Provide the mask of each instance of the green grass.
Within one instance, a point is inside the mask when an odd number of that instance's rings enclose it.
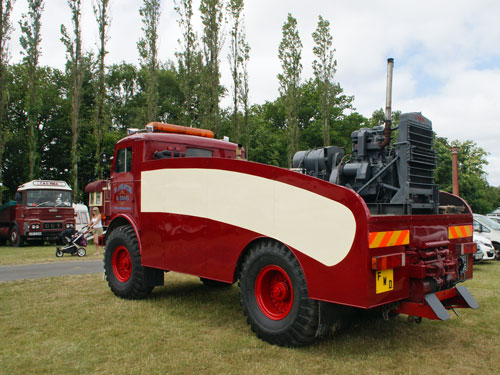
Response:
[[[55,253],[56,249],[56,245],[34,246],[16,247],[0,246],[0,266],[25,264],[40,263],[46,263],[60,261],[84,261],[88,260],[99,259],[99,257],[95,256],[95,247],[93,244],[89,244],[86,248],[87,254],[85,257],[72,256],[69,254],[64,254],[64,256],[60,258],[56,258]],[[102,259],[102,247],[99,251]]]
[[[140,301],[127,301],[113,296],[100,274],[86,275],[0,283],[0,374],[262,374],[469,374],[498,374],[500,367],[499,345],[500,341],[500,262],[475,265],[475,277],[465,284],[480,303],[480,310],[459,310],[461,317],[445,322],[424,320],[420,325],[409,323],[402,315],[388,322],[372,318],[357,319],[334,336],[306,348],[289,349],[273,346],[261,341],[251,332],[241,312],[237,286],[221,289],[204,287],[197,278],[173,273],[166,274],[166,286],[155,289],[151,298]]]

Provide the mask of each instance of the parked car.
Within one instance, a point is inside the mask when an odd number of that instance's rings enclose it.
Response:
[[[474,261],[479,262],[483,260],[495,260],[495,250],[493,245],[491,241],[487,238],[474,232],[473,235],[473,240],[476,244],[478,249],[474,256]]]
[[[478,245],[477,250],[474,254],[474,264],[482,262],[484,255],[482,251]]]
[[[476,242],[477,249],[475,253],[474,254],[474,263],[478,263],[482,262],[484,255],[484,254],[480,246],[482,246],[478,243],[476,241],[476,236],[474,233],[474,242]]]
[[[473,226],[474,232],[476,232],[490,240],[491,240],[492,244],[494,247],[496,255],[496,259],[500,261],[500,224],[483,215],[475,214],[473,216]]]
[[[488,218],[500,224],[500,217],[498,216],[493,216],[487,215]]]

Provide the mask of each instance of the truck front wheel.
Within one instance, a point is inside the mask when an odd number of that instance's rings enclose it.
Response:
[[[115,229],[108,237],[104,254],[104,268],[107,282],[114,294],[125,299],[141,299],[147,297],[154,288],[146,283],[145,270],[141,263],[141,258],[137,238],[133,229],[129,224]]]
[[[272,344],[291,347],[307,345],[315,339],[319,321],[318,303],[308,297],[308,292],[305,278],[301,268],[295,256],[282,244],[272,241],[263,241],[256,245],[249,253],[242,266],[240,277],[240,300],[249,324],[258,337]]]
[[[23,236],[20,235],[20,232],[18,227],[17,224],[14,224],[11,229],[10,232],[10,237],[11,245],[15,247],[22,247],[24,242]]]

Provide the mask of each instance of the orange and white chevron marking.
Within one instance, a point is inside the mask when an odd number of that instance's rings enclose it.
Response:
[[[473,229],[472,225],[465,225],[461,226],[453,226],[449,227],[449,239],[454,239],[466,237],[471,237],[473,233]]]
[[[394,246],[403,245],[408,245],[410,238],[409,230],[402,230],[398,231],[374,232],[369,232],[369,248],[374,248]]]

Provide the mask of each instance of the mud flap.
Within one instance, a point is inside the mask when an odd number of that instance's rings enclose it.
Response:
[[[479,307],[478,303],[468,290],[464,285],[458,285],[460,286],[456,286],[456,289],[459,295],[460,295],[470,308],[475,309]]]
[[[434,293],[430,293],[430,294],[425,295],[424,300],[425,298],[425,301],[433,311],[440,320],[446,320],[450,319],[450,315],[449,314],[441,302],[438,298]]]
[[[319,318],[318,327],[316,333],[316,338],[323,338],[341,329],[344,324],[346,319],[352,314],[352,308],[346,306],[320,301],[318,301],[318,310]]]
[[[149,287],[162,286],[164,285],[164,271],[159,269],[152,268],[144,266],[144,282],[145,286]]]

